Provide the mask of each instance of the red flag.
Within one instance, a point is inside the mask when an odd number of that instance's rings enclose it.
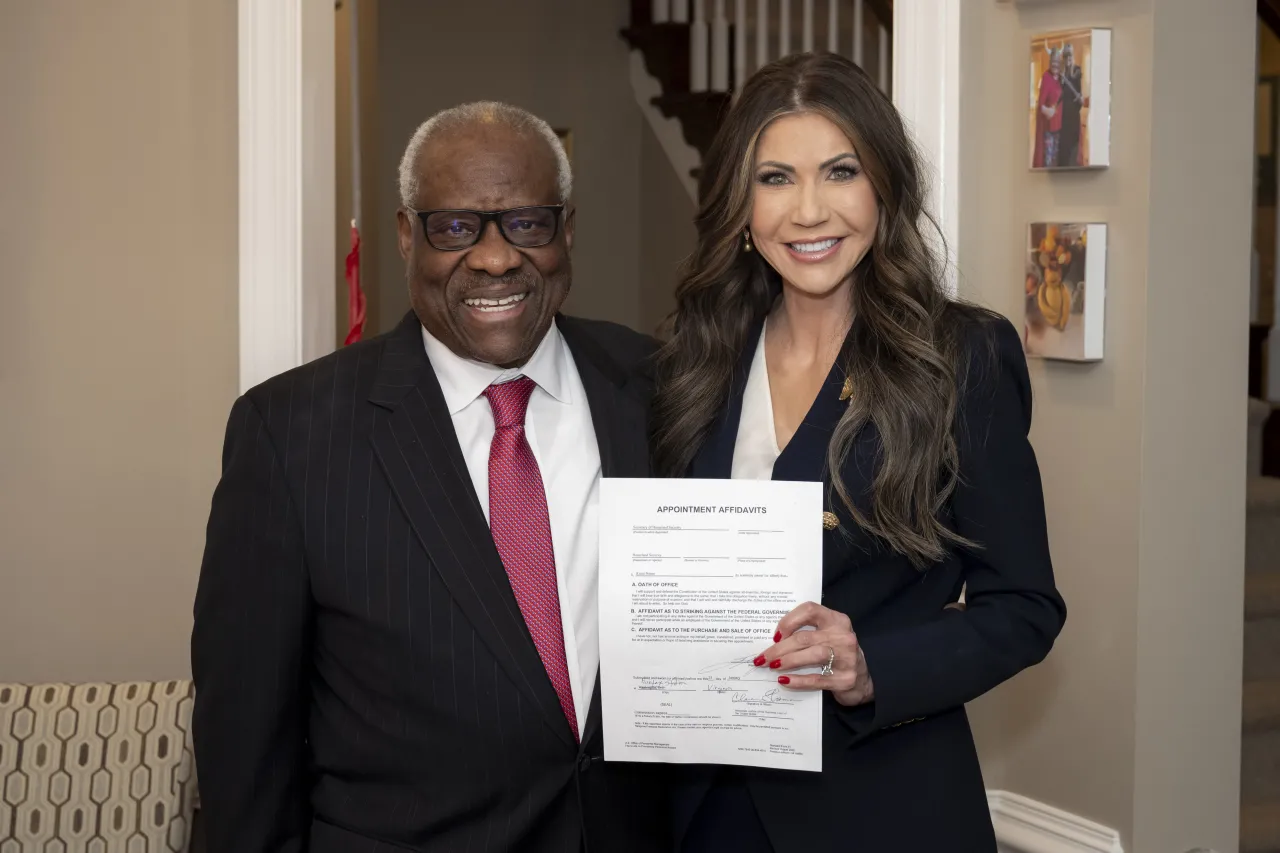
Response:
[[[351,248],[345,263],[345,273],[348,289],[349,330],[344,343],[348,345],[361,340],[366,317],[366,298],[360,284],[360,267],[359,263],[360,239],[358,230],[353,219],[351,230]]]

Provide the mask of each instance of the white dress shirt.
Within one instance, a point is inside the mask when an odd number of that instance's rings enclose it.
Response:
[[[736,438],[731,470],[731,479],[772,480],[773,468],[779,454],[769,380],[765,356],[765,333],[763,329],[753,358],[744,392],[741,416]]]
[[[489,520],[488,462],[495,426],[492,410],[482,392],[490,385],[526,376],[536,384],[526,411],[525,433],[541,474],[547,499],[567,665],[579,732],[584,730],[599,662],[598,627],[598,485],[601,471],[599,453],[586,394],[569,348],[554,323],[525,366],[509,370],[459,357],[423,328],[424,345],[441,387],[476,493]]]

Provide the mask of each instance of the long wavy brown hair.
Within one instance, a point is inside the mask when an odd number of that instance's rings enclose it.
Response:
[[[943,524],[940,514],[959,480],[959,459],[954,429],[959,397],[958,376],[966,375],[965,326],[994,315],[952,299],[944,289],[941,265],[920,224],[932,224],[923,207],[926,191],[919,157],[892,102],[860,68],[838,55],[796,54],[764,66],[746,82],[710,148],[701,173],[696,249],[682,267],[667,339],[658,356],[653,441],[654,463],[661,476],[685,475],[728,398],[749,332],[766,318],[782,285],[778,275],[757,252],[743,252],[743,234],[750,221],[757,143],[764,129],[780,116],[802,112],[822,114],[849,138],[877,196],[880,217],[872,246],[852,274],[850,330],[839,357],[854,394],[828,445],[827,471],[834,494],[861,527],[920,568],[940,559],[949,545],[974,546]],[[875,427],[879,447],[869,500],[855,500],[839,474],[855,440],[868,425]]]

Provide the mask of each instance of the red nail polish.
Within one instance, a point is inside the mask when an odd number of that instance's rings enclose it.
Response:
[[[788,685],[790,682],[790,678],[784,675],[778,677],[778,683],[784,685]]]
[[[758,667],[764,665],[766,659],[764,655],[759,655],[753,660],[753,664]]]
[[[781,667],[781,663],[780,660],[774,660],[768,665],[772,669],[777,669]]]
[[[780,642],[782,636],[780,632],[781,631],[776,631],[774,637],[774,641],[775,643]]]

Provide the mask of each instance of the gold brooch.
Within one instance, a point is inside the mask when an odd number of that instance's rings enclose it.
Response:
[[[822,523],[824,529],[829,531],[836,529],[839,525],[838,517],[832,512],[827,511],[823,513]]]
[[[853,385],[851,377],[845,379],[839,398],[842,402],[850,399],[853,393]]]

